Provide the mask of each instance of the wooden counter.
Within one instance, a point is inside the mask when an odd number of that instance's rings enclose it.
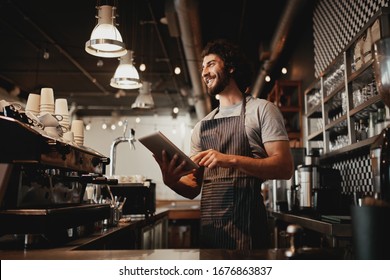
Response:
[[[221,250],[206,250],[194,249],[192,250],[180,249],[136,250],[87,250],[68,250],[68,251],[53,249],[48,250],[16,251],[0,252],[0,258],[3,260],[72,260],[119,260],[123,259],[128,260],[201,260],[224,259],[284,259],[284,250],[271,250],[244,252]]]
[[[0,259],[5,260],[280,260],[287,259],[285,255],[285,249],[253,250],[249,251],[213,249],[167,249],[145,250],[87,250],[67,249],[69,250],[61,249],[29,250],[0,251]],[[336,250],[326,249],[314,249],[309,253],[301,256],[299,259],[321,259],[325,260],[334,259],[343,259],[344,252]]]

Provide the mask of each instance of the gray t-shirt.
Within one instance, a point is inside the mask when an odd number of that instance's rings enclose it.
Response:
[[[283,117],[279,109],[272,103],[263,99],[254,98],[251,96],[246,96],[245,126],[246,132],[253,155],[257,158],[265,158],[267,155],[263,143],[274,141],[289,141],[285,126]],[[195,125],[191,138],[191,147],[190,156],[195,155],[201,151],[200,134],[200,123],[204,120],[210,120],[217,109],[216,108]],[[240,115],[242,106],[242,102],[231,106],[225,107],[221,107],[215,117],[216,118],[220,118],[236,116]]]

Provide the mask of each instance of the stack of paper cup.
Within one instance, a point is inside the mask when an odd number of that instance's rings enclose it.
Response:
[[[61,126],[68,130],[70,129],[70,123],[69,118],[68,105],[67,100],[63,98],[60,98],[55,100],[55,114],[58,115],[62,116],[62,120],[60,121],[59,122]]]
[[[84,144],[84,122],[81,120],[72,120],[71,126],[71,130],[73,133],[73,135],[75,143],[81,146]]]
[[[52,88],[43,88],[41,89],[40,106],[40,114],[48,113],[53,114],[54,114],[55,103],[54,102],[54,93]]]
[[[25,109],[26,113],[28,112],[36,116],[38,116],[40,112],[40,95],[38,94],[30,93],[28,96],[28,97]]]

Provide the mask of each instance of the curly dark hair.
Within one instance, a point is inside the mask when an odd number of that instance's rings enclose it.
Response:
[[[236,82],[238,87],[244,94],[251,85],[253,76],[253,70],[251,65],[244,54],[237,45],[225,39],[216,39],[218,40],[211,41],[206,45],[201,54],[202,59],[209,54],[213,54],[217,55],[224,61],[225,67],[234,69],[232,76]]]

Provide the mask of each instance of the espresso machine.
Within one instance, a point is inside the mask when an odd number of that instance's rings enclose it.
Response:
[[[9,235],[23,237],[25,248],[42,239],[50,245],[66,241],[70,237],[69,230],[79,228],[110,217],[110,205],[85,203],[83,199],[87,184],[112,184],[104,176],[106,165],[110,164],[108,158],[90,148],[73,145],[45,135],[20,120],[0,115],[0,127],[2,142],[0,149],[0,238]]]

